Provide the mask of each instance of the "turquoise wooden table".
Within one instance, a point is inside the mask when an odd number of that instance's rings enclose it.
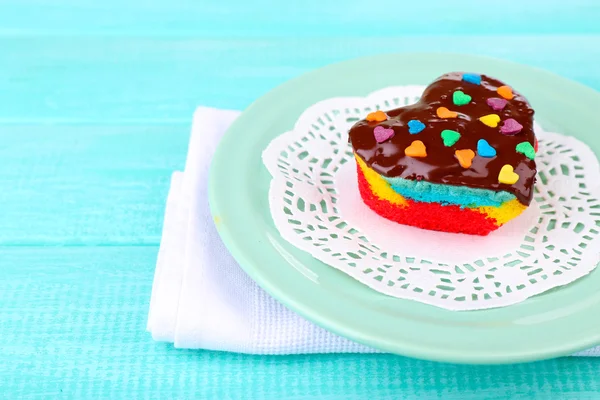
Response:
[[[0,398],[250,398],[391,399],[598,398],[600,394],[600,359],[566,358],[528,364],[489,367],[440,364],[387,355],[255,356],[199,351],[183,351],[152,341],[144,329],[170,173],[183,167],[192,113],[197,104],[242,109],[253,100],[283,81],[328,63],[379,52],[447,51],[489,55],[542,67],[600,90],[600,4],[594,0],[528,2],[512,0],[484,4],[478,0],[415,2],[381,1],[376,5],[366,0],[306,1],[296,7],[285,2],[228,0],[214,1],[77,0],[5,0],[0,3],[0,243]]]

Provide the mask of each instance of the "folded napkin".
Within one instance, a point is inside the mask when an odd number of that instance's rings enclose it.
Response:
[[[245,274],[225,248],[214,226],[208,204],[207,185],[210,162],[220,138],[239,112],[200,108],[195,112],[185,171],[173,173],[167,202],[162,236],[153,285],[147,329],[155,340],[171,342],[178,348],[197,348],[259,354],[282,354],[348,352],[374,352],[374,350],[335,335],[311,323],[289,310],[269,296]]]
[[[376,350],[345,339],[316,326],[283,306],[272,298],[245,274],[225,248],[214,226],[208,204],[208,174],[211,158],[222,135],[240,112],[200,107],[195,112],[187,158],[184,172],[173,172],[167,201],[162,236],[152,290],[147,328],[154,340],[174,343],[176,348],[206,349],[258,354],[285,354],[351,352],[378,352]],[[577,354],[600,356],[600,346]]]

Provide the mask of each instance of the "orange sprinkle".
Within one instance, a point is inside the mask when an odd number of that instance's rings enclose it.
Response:
[[[372,112],[367,115],[366,120],[370,122],[382,122],[387,120],[388,119],[386,114],[383,111],[379,110],[378,111]]]
[[[458,113],[454,111],[450,111],[448,108],[444,107],[439,107],[438,109],[437,107],[436,113],[439,118],[457,118],[458,114]]]
[[[468,168],[472,165],[472,161],[475,156],[475,154],[473,150],[469,149],[465,149],[461,150],[456,150],[455,152],[455,156],[457,159],[460,165],[464,168]]]
[[[412,142],[410,146],[405,149],[405,154],[406,156],[415,157],[427,157],[426,148],[423,142],[419,140],[416,140]]]
[[[504,98],[508,100],[512,100],[514,96],[511,86],[502,86],[497,89],[497,93]]]

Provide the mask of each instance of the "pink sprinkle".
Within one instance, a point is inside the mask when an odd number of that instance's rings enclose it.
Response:
[[[498,111],[502,110],[507,104],[509,102],[505,99],[499,98],[488,98],[486,101],[487,103],[493,110]]]
[[[381,143],[389,139],[394,136],[394,130],[390,128],[385,128],[382,126],[376,126],[374,130],[374,136],[377,142]]]
[[[393,136],[394,136],[394,130],[391,128],[385,128],[382,126],[376,126],[374,130],[373,129],[373,133],[375,136],[375,140],[377,140],[377,143],[382,143],[384,142]]]
[[[500,132],[503,134],[508,135],[514,135],[520,132],[523,128],[523,126],[514,119],[511,118],[504,121],[504,125],[500,128]]]

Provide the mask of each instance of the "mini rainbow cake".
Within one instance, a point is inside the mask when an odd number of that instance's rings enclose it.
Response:
[[[349,139],[354,151],[357,165],[359,190],[364,202],[379,215],[396,222],[432,230],[479,235],[486,235],[522,213],[532,201],[536,170],[535,158],[537,143],[533,129],[533,110],[526,99],[504,83],[484,75],[456,72],[443,75],[426,88],[418,103],[386,112],[375,110],[349,130]]]

